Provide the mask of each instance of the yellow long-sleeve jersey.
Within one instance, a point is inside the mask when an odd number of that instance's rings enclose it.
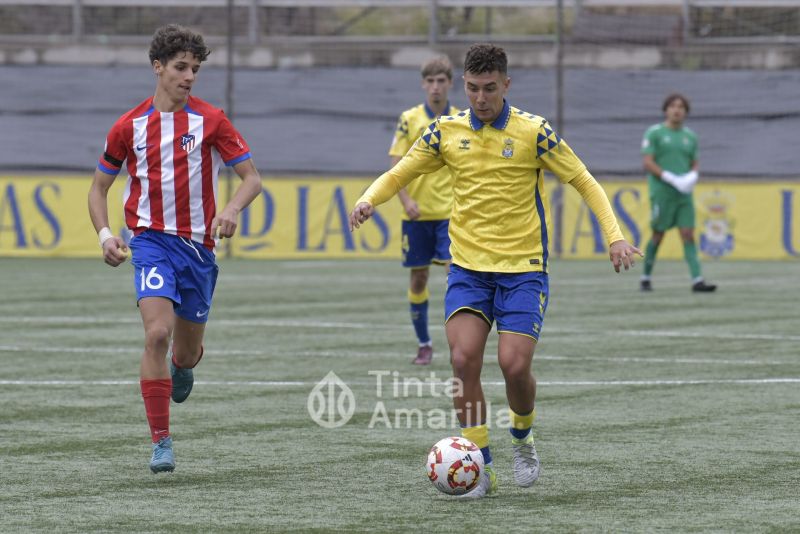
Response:
[[[447,166],[453,175],[454,204],[449,227],[453,263],[469,269],[487,272],[547,272],[550,240],[549,203],[544,186],[544,169],[553,172],[561,182],[575,186],[597,217],[609,244],[624,239],[605,193],[570,147],[552,129],[546,119],[509,106],[506,102],[500,115],[490,124],[484,124],[469,110],[432,122],[402,160],[373,183],[359,200],[376,206],[386,201],[417,177]]]

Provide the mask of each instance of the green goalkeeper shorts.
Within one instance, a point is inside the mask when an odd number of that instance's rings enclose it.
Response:
[[[684,228],[695,228],[695,213],[693,199],[692,194],[685,194],[661,194],[651,195],[650,199],[651,205],[651,227],[653,231],[660,232],[666,231],[673,227]]]

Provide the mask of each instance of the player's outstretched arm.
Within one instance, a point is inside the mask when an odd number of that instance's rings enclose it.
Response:
[[[636,254],[643,258],[642,251],[625,240],[614,215],[611,205],[605,192],[590,173],[587,171],[568,182],[579,192],[595,215],[608,240],[610,259],[616,272],[620,272],[621,267],[627,270],[634,265],[634,258]]]
[[[351,233],[355,228],[359,228],[361,224],[367,221],[371,217],[374,212],[374,207],[370,204],[366,202],[359,202],[350,214],[349,219],[349,225]]]
[[[239,213],[253,201],[261,193],[261,178],[251,158],[232,166],[234,170],[242,181],[231,199],[222,211],[212,220],[211,229],[211,235],[218,238],[229,238],[233,236],[238,225],[238,219]]]
[[[119,236],[114,236],[109,227],[107,202],[108,192],[116,177],[96,169],[93,181],[89,191],[88,200],[88,205],[90,217],[97,232],[105,263],[116,268],[128,258],[128,249],[124,241]]]
[[[635,265],[634,257],[638,254],[639,258],[645,256],[640,249],[630,244],[625,239],[612,242],[609,247],[609,252],[610,260],[616,272],[619,273],[622,266],[626,271]]]
[[[397,192],[397,196],[406,214],[410,220],[417,220],[421,214],[417,203],[408,193],[404,187]],[[391,168],[397,165],[403,157],[397,156],[391,156]]]
[[[367,220],[372,216],[375,207],[387,201],[409,184],[413,180],[423,174],[427,174],[435,171],[445,165],[435,151],[419,146],[419,141],[390,170],[384,173],[374,181],[357,201],[355,207],[351,213],[349,223],[351,231]]]
[[[382,175],[371,184],[360,198],[356,202],[355,206],[349,217],[349,226],[351,232],[369,219],[372,215],[374,211],[374,207],[387,201],[400,191],[411,179],[401,184],[391,170]]]

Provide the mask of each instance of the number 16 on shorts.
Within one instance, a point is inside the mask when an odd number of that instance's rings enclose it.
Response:
[[[145,293],[145,289],[156,290],[161,289],[164,285],[164,279],[157,271],[157,267],[153,265],[146,274],[146,268],[141,268],[140,275],[140,292]]]
[[[164,297],[172,300],[177,303],[180,303],[180,299],[177,294],[177,290],[174,271],[162,265],[144,264],[146,265],[137,265],[135,273],[137,300],[148,297]]]

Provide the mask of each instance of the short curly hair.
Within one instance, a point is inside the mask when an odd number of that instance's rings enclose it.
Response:
[[[503,74],[507,74],[507,57],[503,48],[487,43],[479,43],[471,46],[467,52],[464,65],[464,71],[473,74],[479,74],[497,71]]]
[[[662,111],[666,112],[667,108],[675,101],[681,101],[686,109],[686,113],[688,116],[690,109],[690,103],[687,97],[680,93],[670,93],[664,100],[662,106]]]
[[[190,52],[201,62],[206,60],[211,51],[205,44],[202,35],[180,25],[176,24],[168,24],[157,29],[153,36],[149,51],[149,56],[151,65],[157,60],[164,65],[170,60],[174,58],[179,52]]]

